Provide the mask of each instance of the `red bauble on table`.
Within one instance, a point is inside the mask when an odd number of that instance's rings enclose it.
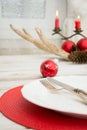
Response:
[[[58,65],[52,60],[47,60],[43,62],[40,67],[40,71],[44,78],[45,77],[52,77],[56,75],[58,71]]]
[[[75,43],[74,42],[70,40],[66,40],[62,45],[62,49],[65,51],[70,53],[72,49],[73,46],[75,46]]]
[[[77,43],[77,47],[81,50],[87,50],[87,38],[84,38],[80,39]]]

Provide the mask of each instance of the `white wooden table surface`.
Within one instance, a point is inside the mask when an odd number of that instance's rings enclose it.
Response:
[[[11,88],[12,88],[16,86],[27,84],[30,80],[38,79],[42,77],[41,73],[40,72],[40,66],[43,61],[49,59],[55,59],[57,58],[53,55],[48,54],[44,55],[42,54],[40,55],[20,55],[4,56],[0,56],[0,96],[5,92]],[[58,62],[58,66],[59,70],[58,71],[57,76],[66,75],[87,75],[87,64],[80,65],[74,64],[70,62],[66,62],[61,60],[56,61]],[[28,128],[26,128],[18,124],[17,124],[10,120],[5,117],[0,113],[0,130],[28,130]]]

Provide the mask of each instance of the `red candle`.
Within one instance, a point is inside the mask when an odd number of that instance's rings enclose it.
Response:
[[[59,22],[58,13],[58,9],[56,12],[55,24],[55,29],[58,29],[59,27]]]
[[[80,17],[79,15],[75,21],[75,29],[80,29],[81,27]]]

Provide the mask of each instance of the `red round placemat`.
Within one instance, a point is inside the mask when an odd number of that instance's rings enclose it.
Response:
[[[0,99],[0,111],[7,117],[15,122],[20,124],[26,127],[32,128],[40,130],[87,130],[87,120],[85,119],[80,119],[67,116],[64,115],[54,111],[40,107],[29,102],[23,98],[20,89],[21,91],[22,86],[18,86],[20,87],[16,87],[8,91],[5,94],[4,93]]]

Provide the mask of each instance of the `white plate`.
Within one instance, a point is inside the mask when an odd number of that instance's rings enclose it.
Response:
[[[31,81],[29,84],[25,85],[24,86],[21,90],[23,97],[28,100],[28,101],[40,106],[46,108],[60,112],[62,112],[62,113],[77,117],[86,118],[87,118],[87,105],[83,104],[77,96],[73,95],[68,92],[64,90],[62,90],[56,93],[53,93],[48,90],[41,84],[39,80],[33,80],[35,81]],[[62,77],[57,77],[55,78],[65,83],[67,83],[71,85],[76,88],[77,88],[77,87],[86,91],[87,91],[87,76],[60,76]]]

